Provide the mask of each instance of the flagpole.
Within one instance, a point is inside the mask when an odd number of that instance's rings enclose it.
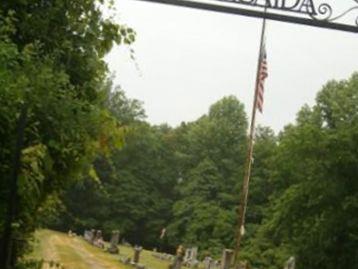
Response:
[[[264,41],[266,26],[266,18],[264,17],[262,24],[259,54],[257,66],[256,82],[255,85],[254,97],[250,127],[249,140],[246,159],[245,166],[245,171],[243,183],[241,193],[239,211],[237,232],[237,238],[234,255],[234,266],[236,267],[238,263],[239,259],[240,246],[244,231],[245,218],[247,203],[249,186],[249,182],[251,173],[252,159],[254,142],[255,128],[255,124],[257,107],[258,91],[260,71],[260,64]],[[266,13],[267,8],[266,6],[264,12]]]

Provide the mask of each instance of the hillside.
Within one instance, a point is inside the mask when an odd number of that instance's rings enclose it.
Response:
[[[38,230],[35,234],[35,240],[33,253],[31,254],[31,258],[46,260],[43,269],[49,268],[50,262],[58,263],[66,269],[126,269],[131,267],[124,265],[119,261],[121,257],[132,257],[133,251],[130,247],[124,246],[119,246],[120,250],[120,255],[114,255],[107,253],[100,249],[91,245],[80,237],[71,237],[66,234],[49,230]],[[144,250],[141,254],[140,262],[144,264],[149,268],[156,269],[166,269],[168,266],[168,262],[159,260],[153,257],[151,251]]]

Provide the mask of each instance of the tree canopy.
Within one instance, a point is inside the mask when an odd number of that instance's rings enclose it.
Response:
[[[357,198],[358,187],[356,178],[358,166],[357,136],[358,132],[358,75],[354,74],[349,80],[328,82],[317,95],[316,104],[312,107],[304,106],[297,115],[296,124],[288,125],[278,138],[278,145],[272,161],[271,175],[267,178],[274,188],[263,223],[259,228],[257,234],[251,242],[246,252],[248,256],[252,255],[251,262],[261,268],[275,268],[283,262],[289,254],[297,257],[297,268],[349,268],[357,264],[358,228],[357,207]]]
[[[105,103],[108,95],[107,83],[108,71],[103,57],[111,48],[114,43],[131,43],[135,37],[134,31],[127,27],[119,25],[102,16],[100,6],[104,1],[81,0],[77,1],[62,0],[58,1],[22,0],[0,2],[0,119],[1,123],[0,132],[0,217],[1,267],[14,266],[17,260],[23,253],[26,239],[37,226],[39,222],[38,218],[45,209],[46,203],[52,205],[58,201],[57,197],[70,183],[81,178],[85,174],[91,172],[92,161],[98,152],[106,153],[113,147],[119,147],[123,142],[123,130]]]
[[[107,204],[103,207],[99,204],[86,213],[86,225],[107,230],[119,227],[125,240],[149,247],[161,247],[170,251],[177,245],[198,246],[202,255],[220,256],[223,248],[234,248],[237,214],[247,142],[247,120],[242,103],[233,96],[228,96],[212,105],[207,113],[194,122],[184,123],[175,128],[164,126],[151,126],[141,120],[133,120],[128,125],[128,133],[124,147],[111,156],[111,170],[103,166],[96,166],[101,183],[101,191],[96,190],[97,195],[103,191],[106,195]],[[297,268],[351,268],[357,261],[357,190],[357,114],[358,75],[354,74],[349,80],[328,82],[317,95],[316,103],[313,107],[305,106],[298,112],[296,122],[288,125],[277,136],[269,127],[256,127],[254,158],[246,220],[246,232],[240,257],[251,262],[254,268],[281,268],[290,255],[296,257]],[[159,239],[160,231],[165,226],[167,231],[164,241]],[[67,228],[80,227],[69,221]],[[82,199],[77,192],[75,201]],[[87,199],[94,197],[90,192]],[[97,222],[91,223],[91,216]]]

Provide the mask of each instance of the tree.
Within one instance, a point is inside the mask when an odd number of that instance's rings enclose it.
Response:
[[[152,127],[145,123],[138,122],[128,125],[125,138],[125,144],[122,149],[114,151],[109,158],[97,158],[94,164],[95,169],[100,181],[86,180],[82,183],[78,183],[69,190],[66,196],[65,202],[70,218],[67,223],[62,223],[61,229],[69,228],[80,231],[90,228],[102,229],[108,236],[112,230],[119,229],[122,237],[131,242],[148,247],[158,247],[158,240],[161,229],[166,226],[171,216],[171,209],[175,196],[174,192],[177,176],[174,157],[168,146],[168,140],[171,130],[161,127]],[[80,202],[86,201],[87,207],[83,208]]]
[[[125,143],[122,149],[113,149],[108,156],[98,155],[94,163],[95,170],[99,181],[94,181],[88,177],[70,187],[67,192],[64,199],[67,210],[59,219],[58,223],[52,223],[52,227],[63,230],[70,229],[81,232],[85,229],[94,228],[103,230],[106,237],[113,230],[118,228],[121,232],[121,236],[133,243],[137,243],[149,247],[158,247],[157,243],[161,229],[167,225],[171,215],[171,208],[174,197],[174,187],[178,178],[174,155],[172,149],[172,129],[166,126],[152,126],[142,121],[144,117],[144,111],[139,101],[127,98],[123,92],[117,88],[110,96],[106,103],[113,116],[120,122],[125,131]],[[87,208],[82,207],[82,201],[86,201]]]
[[[356,199],[358,190],[356,179],[358,163],[357,139],[358,131],[358,109],[357,105],[358,87],[358,75],[354,74],[349,80],[337,82],[332,80],[317,94],[316,105],[311,108],[307,106],[303,107],[298,114],[296,124],[287,126],[280,136],[273,166],[271,179],[275,189],[266,218],[248,252],[254,253],[253,260],[259,268],[275,268],[282,265],[284,260],[291,255],[296,255],[298,268],[353,268],[357,263],[357,248],[358,220],[356,212],[358,204]]]
[[[208,114],[187,126],[187,131],[183,135],[186,147],[182,148],[180,154],[183,158],[181,168],[182,181],[178,187],[180,198],[174,205],[173,209],[174,219],[168,229],[168,233],[172,241],[177,244],[183,242],[188,245],[198,245],[200,249],[210,251],[215,255],[221,252],[223,247],[232,245],[234,240],[233,233],[236,222],[236,214],[235,210],[238,204],[239,179],[243,175],[242,166],[245,155],[247,122],[243,106],[234,96],[224,98],[211,106]]]
[[[131,43],[134,39],[134,33],[132,29],[120,26],[101,16],[100,7],[96,1],[85,0],[77,1],[31,1],[17,0],[13,1],[2,1],[0,5],[0,86],[1,90],[0,167],[1,180],[0,203],[0,237],[1,247],[0,268],[14,267],[17,260],[24,252],[28,237],[38,224],[37,216],[47,201],[51,201],[71,182],[78,179],[90,170],[92,160],[98,151],[107,152],[110,146],[119,146],[122,142],[123,134],[116,121],[102,104],[106,96],[105,86],[107,70],[103,57],[110,49],[114,42]],[[14,201],[8,206],[8,200]]]

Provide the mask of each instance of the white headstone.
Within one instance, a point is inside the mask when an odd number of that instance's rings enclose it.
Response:
[[[292,256],[291,256],[286,263],[284,268],[287,269],[295,269],[295,258]]]
[[[229,269],[229,267],[230,267],[233,254],[233,250],[229,249],[224,249],[222,257],[221,265],[221,269]]]

